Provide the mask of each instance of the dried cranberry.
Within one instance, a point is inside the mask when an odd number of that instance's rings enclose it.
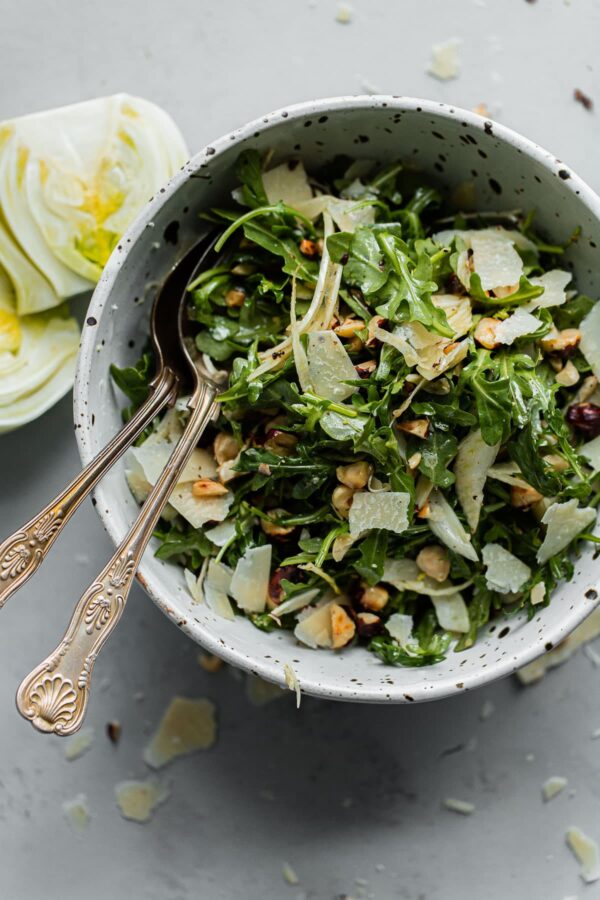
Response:
[[[456,274],[452,273],[448,279],[446,286],[447,292],[451,294],[457,294],[459,295],[464,294],[464,287],[462,283]]]
[[[566,414],[566,419],[568,423],[590,438],[592,438],[600,435],[600,406],[587,402],[585,403],[576,403],[569,407]]]
[[[383,632],[382,623],[380,617],[372,613],[366,612],[359,612],[355,617],[357,631],[360,637],[371,637]]]
[[[303,580],[303,576],[300,570],[294,565],[288,565],[276,569],[271,578],[269,583],[268,594],[270,599],[273,603],[278,604],[282,601],[284,595],[284,591],[281,585],[282,579],[291,580]]]

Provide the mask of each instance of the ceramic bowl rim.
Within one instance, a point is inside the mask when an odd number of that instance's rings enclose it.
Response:
[[[547,150],[506,126],[459,107],[436,101],[393,95],[349,95],[306,101],[283,107],[253,120],[215,140],[196,153],[142,210],[129,228],[107,263],[92,296],[87,315],[100,321],[127,253],[142,236],[158,211],[198,169],[237,143],[284,121],[292,122],[307,115],[322,115],[349,108],[360,109],[386,108],[393,112],[417,111],[465,122],[474,129],[490,134],[492,128],[494,137],[541,164],[552,174],[565,179],[562,186],[576,194],[579,200],[600,223],[600,198],[579,176]],[[212,636],[192,616],[182,623],[175,615],[166,592],[153,576],[147,576],[143,560],[138,577],[144,589],[163,613],[206,650],[219,656],[229,663],[285,687],[285,681],[280,666],[276,671],[272,661],[249,655]],[[426,692],[419,692],[412,684],[410,699],[404,694],[406,687],[399,683],[361,687],[355,684],[325,684],[303,678],[302,690],[311,695],[331,699],[376,703],[401,703],[410,700],[431,700],[457,694],[456,685],[434,682]],[[84,329],[78,359],[74,390],[74,415],[79,453],[84,465],[91,461],[93,454],[89,423],[89,374],[96,345],[93,329]],[[481,686],[511,673],[544,654],[544,645],[532,640],[509,657],[503,657],[486,667],[464,675],[461,691]],[[545,643],[555,646],[589,615],[600,601],[600,590],[597,600],[574,607],[565,618],[547,626]],[[122,536],[113,519],[109,502],[101,482],[95,492],[98,499],[96,509],[113,543],[117,545]],[[593,587],[600,586],[597,579]]]

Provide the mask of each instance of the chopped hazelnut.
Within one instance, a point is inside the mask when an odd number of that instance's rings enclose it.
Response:
[[[487,349],[492,350],[500,346],[500,342],[496,338],[497,329],[500,323],[499,320],[489,317],[483,317],[478,322],[474,331],[474,337],[477,343]]]
[[[420,463],[423,455],[419,452],[415,452],[408,458],[407,462],[407,466],[410,471],[413,471],[417,469]]]
[[[121,736],[122,730],[121,724],[117,721],[109,721],[106,726],[106,731],[108,739],[115,745],[119,742]]]
[[[544,463],[551,468],[556,471],[564,471],[569,468],[569,464],[567,460],[563,457],[559,455],[555,454],[550,454],[544,457]]]
[[[377,363],[375,359],[371,359],[357,364],[355,367],[357,373],[360,378],[368,378],[375,371],[377,367]]]
[[[241,307],[245,300],[246,295],[244,291],[240,289],[230,289],[225,295],[225,302],[228,308],[234,308]]]
[[[222,484],[211,479],[203,478],[193,483],[192,488],[192,493],[194,497],[203,499],[223,496],[228,493],[227,488]]]
[[[267,520],[261,519],[260,524],[263,531],[268,535],[272,537],[282,537],[291,534],[294,530],[294,526],[288,526],[280,525],[275,522],[271,522]],[[279,508],[268,510],[269,517],[275,519],[288,515],[287,511]]]
[[[543,495],[530,485],[525,486],[511,485],[511,505],[516,508],[527,508],[543,499]]]
[[[356,632],[356,628],[355,624],[343,607],[336,603],[333,603],[330,608],[332,631],[332,645],[333,649],[338,649],[347,645],[353,638]]]
[[[551,332],[540,340],[541,348],[548,353],[568,353],[576,348],[580,342],[581,338],[581,333],[578,329],[572,328],[559,331],[554,327]]]
[[[366,486],[373,471],[372,466],[365,461],[360,461],[343,466],[338,466],[336,470],[337,479],[344,485],[354,490],[362,489]]]
[[[213,455],[218,465],[236,458],[240,451],[240,447],[238,442],[234,436],[224,432],[220,432],[215,438],[213,446]]]
[[[435,544],[424,547],[419,553],[416,558],[416,563],[420,570],[430,577],[439,582],[443,582],[448,578],[450,571],[450,560],[447,551],[440,545]]]
[[[562,369],[555,375],[555,381],[562,386],[567,387],[571,387],[577,384],[580,378],[579,372],[571,360],[568,360]]]
[[[409,420],[398,423],[398,428],[404,432],[425,440],[429,433],[430,423],[427,418],[419,418],[421,419]]]
[[[334,328],[334,331],[337,336],[341,338],[353,338],[358,331],[362,330],[365,326],[364,321],[352,317],[348,317],[341,323]]]
[[[575,396],[575,402],[577,403],[584,402],[590,399],[598,387],[598,379],[593,375],[588,375],[582,382]]]
[[[316,244],[314,241],[307,239],[302,239],[299,245],[299,249],[302,254],[308,257],[315,257],[318,253],[318,249]]]
[[[247,276],[252,274],[256,271],[256,267],[249,263],[239,263],[232,268],[231,271],[232,274],[240,276]]]
[[[360,597],[360,605],[371,612],[379,612],[385,607],[389,600],[389,593],[386,588],[377,585],[365,588]]]
[[[339,485],[333,490],[332,497],[332,504],[337,513],[344,518],[348,518],[349,512],[352,502],[354,494],[354,490],[345,485]]]

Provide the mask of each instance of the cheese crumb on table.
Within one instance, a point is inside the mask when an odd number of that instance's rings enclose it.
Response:
[[[156,807],[164,802],[169,796],[169,790],[154,780],[150,779],[145,781],[123,781],[115,786],[115,795],[120,812],[123,818],[143,824],[149,821]]]
[[[542,793],[544,801],[549,801],[555,797],[564,790],[568,783],[567,779],[561,776],[553,776],[546,780],[542,786]]]
[[[467,801],[455,798],[449,797],[444,799],[443,804],[446,809],[464,815],[471,815],[475,810],[475,805]]]
[[[90,814],[87,802],[87,796],[83,793],[79,793],[71,800],[63,802],[62,807],[65,817],[74,830],[83,831],[89,823],[90,818]]]
[[[568,846],[580,864],[580,875],[584,882],[591,883],[600,879],[600,855],[597,843],[576,826],[571,826],[566,833],[566,841]]]
[[[65,758],[71,762],[81,756],[91,747],[94,736],[94,732],[92,728],[84,728],[67,741],[64,748]]]
[[[457,39],[451,39],[444,43],[433,45],[431,49],[431,61],[428,69],[428,73],[439,80],[450,80],[458,77],[460,69],[459,48],[461,42]]]

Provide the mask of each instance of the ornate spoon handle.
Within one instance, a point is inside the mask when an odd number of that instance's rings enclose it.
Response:
[[[98,654],[120,619],[143,552],[184,466],[214,410],[215,388],[206,384],[196,406],[192,411],[186,428],[165,468],[148,497],[136,521],[108,564],[78,602],[64,638],[56,649],[24,679],[18,690],[16,700],[19,711],[40,731],[68,735],[78,730],[84,718],[89,697],[91,675]]]
[[[66,523],[97,482],[166,404],[176,396],[177,379],[172,370],[165,368],[144,405],[137,412],[129,422],[68,486],[34,518],[0,544],[0,609],[8,599],[39,567]]]

